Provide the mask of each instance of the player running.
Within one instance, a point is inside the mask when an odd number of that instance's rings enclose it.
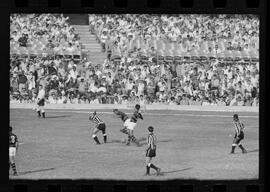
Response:
[[[242,151],[242,153],[247,153],[246,149],[244,148],[240,142],[244,139],[244,131],[243,133],[244,128],[244,124],[239,120],[238,115],[239,114],[234,114],[233,117],[234,122],[235,126],[235,134],[232,146],[231,153],[232,154],[234,154],[235,146],[236,148],[237,144]]]
[[[95,110],[94,112],[91,116],[90,114],[89,120],[96,124],[96,127],[94,128],[92,137],[96,143],[97,144],[101,144],[98,139],[97,135],[96,134],[100,131],[102,131],[104,143],[108,142],[107,141],[106,129],[106,125],[97,115]]]
[[[15,176],[19,175],[17,173],[15,162],[16,151],[18,150],[18,141],[17,136],[13,133],[12,132],[12,128],[10,125],[9,130],[9,168],[10,170],[10,165],[13,171],[13,175]]]
[[[45,102],[45,90],[43,86],[41,85],[39,85],[39,89],[37,97],[37,106],[36,110],[38,114],[38,118],[39,116],[40,118],[42,113],[42,117],[45,118],[45,112],[44,108]]]
[[[151,126],[149,126],[148,129],[149,132],[147,140],[146,157],[146,171],[145,175],[147,176],[150,175],[150,168],[156,169],[157,175],[161,175],[160,174],[161,169],[157,167],[153,164],[151,162],[152,158],[156,156],[156,141],[157,141],[156,137],[153,132],[154,130],[155,129]]]

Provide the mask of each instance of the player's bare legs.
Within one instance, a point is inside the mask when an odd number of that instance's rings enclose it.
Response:
[[[41,111],[39,106],[37,106],[36,111],[38,115],[38,117],[41,117],[41,112],[39,111]]]
[[[42,117],[45,118],[45,113],[44,106],[40,106]]]
[[[93,139],[95,140],[96,144],[100,144],[100,143],[96,134],[100,131],[96,128],[94,128],[92,136]]]
[[[129,132],[127,128],[127,127],[124,126],[124,128],[120,129],[120,133],[121,132],[127,135],[128,135],[129,138]]]
[[[130,141],[134,142],[137,146],[141,146],[140,145],[135,136],[134,135],[134,130],[129,130],[128,143],[130,143]]]
[[[10,164],[9,167],[10,169],[10,165],[13,171],[13,175],[15,176],[19,175],[17,173],[15,162],[15,156],[9,156],[9,160]]]
[[[234,151],[237,145],[242,151],[242,153],[247,153],[246,149],[242,146],[241,141],[241,139],[237,137],[235,138],[234,138],[231,151],[231,152],[229,153],[234,154]]]
[[[161,175],[160,174],[161,169],[157,167],[152,163],[151,162],[152,158],[150,157],[146,157],[146,171],[145,175],[150,175],[150,168],[152,168],[156,170],[157,174],[157,175]]]

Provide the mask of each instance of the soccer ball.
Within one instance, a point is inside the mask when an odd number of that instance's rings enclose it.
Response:
[[[126,143],[126,139],[122,139],[121,142],[122,143]]]

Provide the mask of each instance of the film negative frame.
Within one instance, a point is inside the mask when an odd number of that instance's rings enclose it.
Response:
[[[9,0],[5,0],[0,2],[2,31],[1,32],[1,57],[3,58],[1,66],[4,71],[8,70],[9,54],[9,15],[16,12],[27,13],[117,13],[159,13],[176,14],[180,13],[187,14],[204,14],[257,14],[260,18],[260,110],[260,116],[259,121],[260,125],[259,138],[260,153],[259,170],[259,180],[237,180],[239,181],[221,180],[214,181],[208,180],[199,181],[197,180],[179,180],[157,181],[114,181],[108,180],[104,181],[98,180],[27,180],[8,180],[8,170],[6,165],[9,159],[4,155],[1,159],[1,170],[6,170],[1,172],[0,191],[12,191],[16,192],[21,191],[27,192],[36,191],[56,191],[60,192],[71,191],[93,192],[100,191],[125,192],[142,191],[148,192],[155,191],[168,192],[172,191],[187,192],[199,192],[203,191],[224,192],[230,192],[234,191],[243,192],[258,192],[266,191],[265,181],[267,178],[267,164],[266,141],[267,133],[265,119],[266,109],[266,72],[268,67],[266,66],[268,58],[266,58],[266,0]],[[8,134],[6,128],[10,122],[7,116],[5,124],[1,130],[1,155],[7,153],[8,146],[6,136]],[[6,89],[10,88],[9,87],[8,75],[0,75]],[[6,110],[10,110],[8,102],[3,102]],[[8,96],[2,95],[3,99],[8,99]]]

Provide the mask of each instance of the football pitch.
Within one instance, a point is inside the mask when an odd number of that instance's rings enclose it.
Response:
[[[95,145],[91,136],[94,125],[88,119],[91,110],[47,110],[46,114],[47,118],[38,118],[36,112],[30,109],[10,109],[10,123],[19,140],[19,149],[16,156],[16,164],[19,176],[10,175],[10,179],[98,179],[143,180],[191,179],[258,179],[259,171],[259,113],[238,112],[240,119],[245,125],[245,138],[242,143],[249,153],[243,155],[238,147],[235,154],[229,154],[234,134],[234,126],[232,120],[233,112],[164,111],[166,110],[148,111],[143,114],[144,120],[138,122],[134,132],[135,136],[139,139],[142,146],[138,147],[134,144],[127,146],[120,141],[128,137],[119,131],[123,124],[121,120],[114,115],[111,110],[97,110],[98,115],[106,122],[108,140],[108,144]],[[153,163],[162,169],[162,176],[156,176],[151,168],[152,176],[144,176],[145,170],[145,156],[147,129],[149,125],[154,126],[157,139],[157,156],[153,159]],[[103,143],[102,132],[98,133],[99,140]],[[123,110],[123,111],[131,114],[132,110]]]

